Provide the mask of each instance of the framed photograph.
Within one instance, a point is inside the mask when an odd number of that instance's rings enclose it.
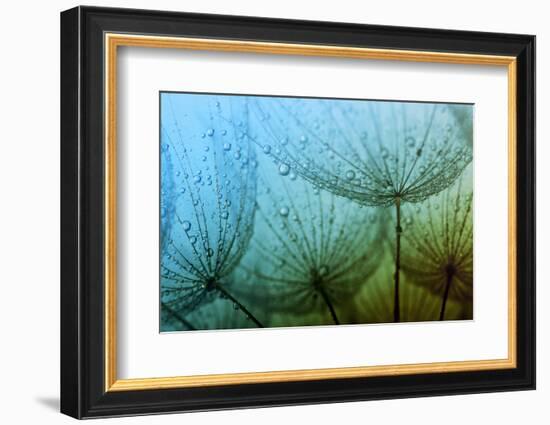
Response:
[[[535,389],[535,36],[119,9],[79,7],[61,13],[61,250],[61,412],[79,418]]]

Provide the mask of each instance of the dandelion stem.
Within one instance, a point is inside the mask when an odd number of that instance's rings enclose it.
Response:
[[[340,323],[333,305],[328,295],[322,286],[319,286],[319,291],[321,295],[331,314],[333,320],[336,325],[339,325]]]
[[[166,311],[173,317],[185,326],[190,330],[196,330],[196,328],[187,320],[174,310],[171,308],[165,303],[160,303],[162,304],[162,308]]]
[[[221,285],[218,282],[216,285],[216,289],[221,293],[228,299],[233,302],[235,306],[239,309],[251,320],[259,327],[263,329],[264,325],[245,307],[234,297]]]
[[[445,312],[448,296],[452,281],[454,273],[454,272],[451,268],[447,267],[446,274],[447,279],[441,307],[439,319],[440,321],[444,320]]]
[[[402,228],[401,227],[401,217],[400,198],[399,196],[395,198],[396,216],[396,250],[395,261],[394,284],[394,322],[400,322],[400,314],[399,291],[400,263],[400,249]]]

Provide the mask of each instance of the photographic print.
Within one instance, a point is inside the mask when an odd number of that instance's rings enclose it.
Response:
[[[79,419],[212,410],[358,401],[534,389],[536,376],[535,63],[536,43],[533,35],[388,26],[79,6],[61,13],[61,339],[60,412]]]
[[[160,332],[200,330],[412,322],[473,319],[473,104],[169,92],[160,92],[160,164]]]

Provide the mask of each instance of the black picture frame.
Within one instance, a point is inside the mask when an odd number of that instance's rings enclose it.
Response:
[[[535,37],[530,35],[504,34],[321,22],[91,7],[77,7],[61,13],[61,412],[76,418],[83,418],[254,407],[306,404],[535,389]],[[106,32],[129,33],[305,44],[513,56],[517,59],[517,367],[511,369],[287,382],[112,392],[105,392],[104,291],[104,144],[104,36]]]

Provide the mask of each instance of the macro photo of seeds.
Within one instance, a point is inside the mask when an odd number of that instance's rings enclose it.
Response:
[[[160,92],[160,332],[202,330],[437,321],[473,320],[473,105],[468,104],[164,92]]]

